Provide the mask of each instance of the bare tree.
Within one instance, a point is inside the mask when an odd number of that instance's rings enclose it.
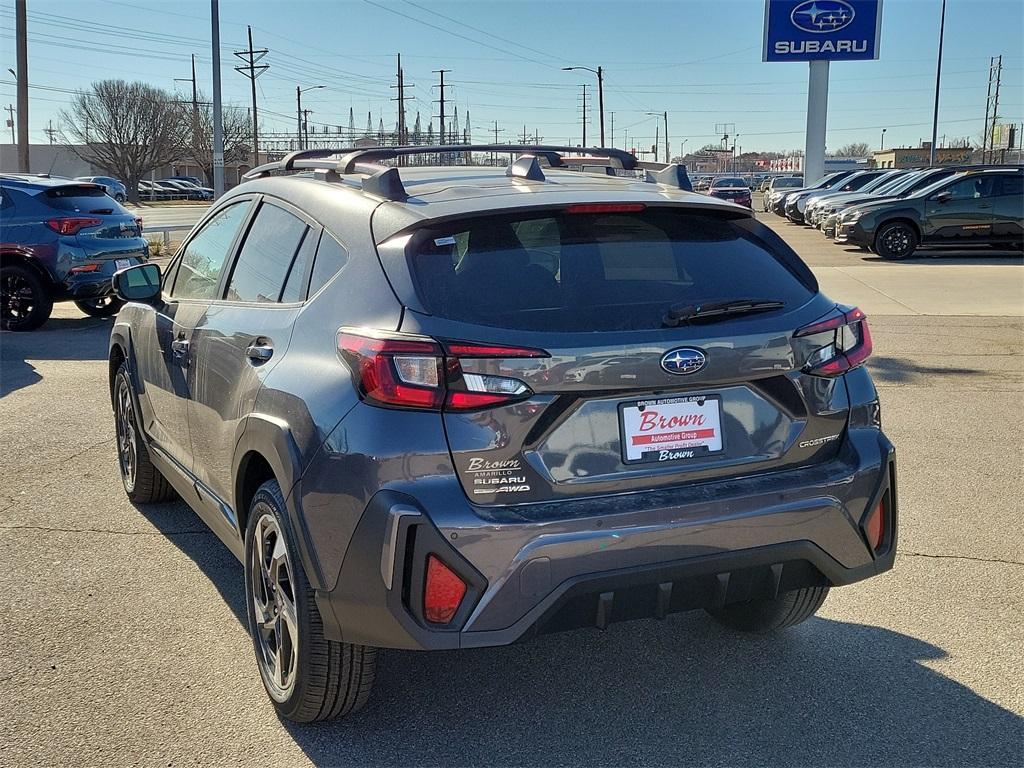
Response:
[[[207,102],[201,94],[194,112],[191,103],[186,103],[185,108],[187,124],[187,156],[197,165],[202,168],[208,184],[212,186],[213,176],[213,111],[212,104]],[[225,164],[249,162],[252,151],[252,129],[251,118],[246,110],[233,107],[223,107],[222,112],[224,159]]]
[[[138,202],[138,183],[145,174],[179,160],[185,152],[184,138],[187,126],[181,104],[166,92],[143,83],[120,80],[106,80],[93,83],[90,90],[76,94],[69,108],[61,111],[61,141],[84,160],[125,182],[129,201]]]
[[[865,157],[869,154],[870,148],[868,144],[864,142],[855,142],[842,146],[831,154],[836,157]]]

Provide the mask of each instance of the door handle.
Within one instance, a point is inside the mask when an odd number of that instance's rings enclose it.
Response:
[[[190,346],[190,342],[182,337],[174,339],[171,343],[171,347],[173,358],[184,367],[188,365],[188,358]]]
[[[270,360],[273,354],[273,347],[268,343],[256,343],[246,347],[246,355],[253,363],[262,363]]]

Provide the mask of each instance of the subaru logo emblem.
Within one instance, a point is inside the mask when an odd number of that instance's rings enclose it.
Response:
[[[809,0],[796,6],[791,13],[791,22],[800,30],[812,33],[828,33],[840,30],[850,25],[853,21],[855,14],[854,8],[848,3],[841,0]]]
[[[700,349],[687,347],[682,347],[671,350],[661,357],[660,365],[667,373],[678,375],[692,374],[702,369],[706,363],[706,356]]]

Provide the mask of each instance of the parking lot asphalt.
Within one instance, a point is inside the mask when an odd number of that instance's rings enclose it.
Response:
[[[6,555],[0,574],[0,765],[242,764],[386,766],[429,765],[1019,765],[1024,743],[1024,634],[1022,495],[1024,488],[1024,319],[991,310],[990,285],[1024,277],[1019,257],[973,259],[964,253],[903,264],[924,284],[927,303],[891,314],[870,310],[876,352],[869,364],[882,395],[884,427],[898,449],[901,527],[896,568],[885,576],[833,591],[816,618],[773,637],[730,635],[699,612],[550,636],[506,648],[425,654],[386,651],[380,658],[377,688],[367,709],[346,721],[299,727],[278,721],[262,690],[246,629],[241,566],[183,503],[134,507],[125,499],[117,473],[105,358],[110,321],[90,319],[64,304],[40,332],[0,335],[0,528]],[[885,293],[893,266],[835,247],[813,232],[770,221],[815,268],[862,268]],[[964,266],[983,274],[979,287],[966,290],[942,269]],[[963,292],[967,312],[953,312],[939,297]],[[988,268],[1007,276],[984,278]]]

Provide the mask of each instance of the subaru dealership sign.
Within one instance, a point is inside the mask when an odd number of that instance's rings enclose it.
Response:
[[[763,61],[810,61],[821,60],[840,61],[877,59],[879,55],[879,44],[881,21],[881,0],[766,0]]]

